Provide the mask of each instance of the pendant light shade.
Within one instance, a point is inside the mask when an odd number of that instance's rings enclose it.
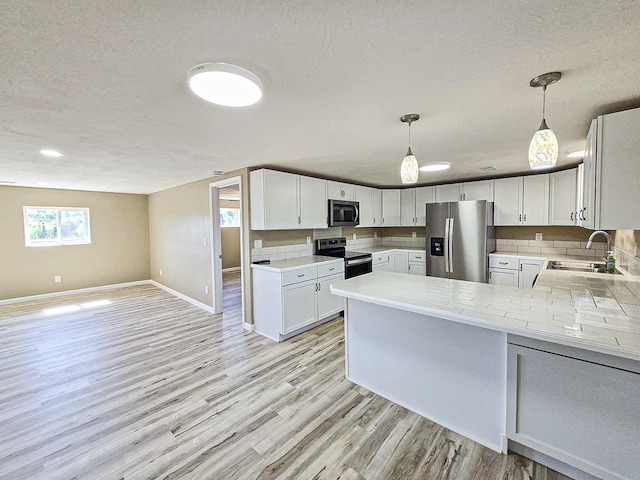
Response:
[[[553,131],[547,126],[545,118],[546,91],[546,87],[551,84],[556,83],[561,77],[561,72],[549,72],[534,78],[530,82],[530,87],[543,87],[543,100],[542,121],[540,127],[533,137],[530,143],[528,156],[530,169],[543,169],[555,166],[558,156],[558,143],[557,138]]]
[[[401,117],[401,122],[409,124],[409,148],[402,162],[400,171],[402,184],[412,184],[417,183],[419,176],[419,166],[416,158],[411,151],[411,135],[410,133],[411,123],[419,119],[419,114],[408,114]]]

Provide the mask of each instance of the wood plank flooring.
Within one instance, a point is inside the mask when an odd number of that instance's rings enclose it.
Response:
[[[241,329],[238,279],[229,274],[224,296],[230,293],[223,315],[211,315],[153,286],[145,285],[0,306],[0,479],[344,479],[488,479],[557,480],[565,477],[517,455],[502,456],[347,381],[344,377],[344,338],[341,318],[280,344]],[[79,306],[77,311],[47,315],[42,310],[71,305]],[[108,305],[92,306],[91,302],[110,300]]]

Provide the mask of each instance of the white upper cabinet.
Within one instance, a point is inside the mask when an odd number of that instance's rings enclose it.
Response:
[[[494,225],[499,226],[520,225],[543,226],[548,224],[549,192],[549,174],[521,177],[504,178],[495,180],[494,201]]]
[[[471,200],[481,200],[494,201],[494,180],[485,180],[479,181],[445,185],[439,185],[435,187],[435,202],[449,202]]]
[[[584,161],[584,181],[583,185],[584,217],[583,226],[593,229],[615,230],[620,229],[640,230],[640,216],[637,209],[640,204],[640,137],[638,133],[640,124],[640,108],[634,109],[600,116],[592,122],[587,139]]]
[[[419,187],[401,190],[401,226],[426,226],[426,203],[434,203],[435,199],[435,187]]]
[[[373,188],[373,225],[378,227],[382,225],[382,190]]]
[[[318,228],[327,228],[327,211],[328,205],[326,193],[326,180],[303,176],[299,176],[299,218],[300,216],[299,228],[307,229]]]
[[[439,185],[435,186],[435,201],[439,203],[442,202],[453,202],[461,200],[461,184],[449,184],[447,185]]]
[[[335,199],[353,201],[355,200],[355,185],[332,181],[327,181],[327,199]]]
[[[401,226],[401,189],[386,189],[382,191],[382,226]]]
[[[256,230],[279,230],[307,228],[327,228],[327,214],[326,181],[314,178],[264,169],[250,171],[250,185],[251,229]]]
[[[370,227],[375,226],[374,221],[374,203],[373,199],[374,193],[374,189],[369,187],[359,186],[355,186],[355,199],[359,204],[359,227]]]
[[[550,194],[549,207],[549,225],[576,225],[576,191],[577,168],[549,174],[549,190]]]
[[[464,183],[462,190],[462,200],[485,200],[490,202],[494,202],[494,180],[485,180],[483,181],[479,181]]]

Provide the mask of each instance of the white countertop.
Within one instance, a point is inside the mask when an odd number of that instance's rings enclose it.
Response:
[[[346,297],[490,329],[640,361],[640,280],[635,276],[568,272],[542,269],[534,290],[432,277],[423,277],[390,272],[377,272],[333,283],[331,287],[332,293]]]
[[[346,250],[350,251],[354,251],[358,252],[375,254],[384,252],[388,252],[396,250],[411,252],[426,252],[425,248],[407,247],[381,246],[376,246],[374,247],[367,247],[359,248],[361,247],[349,248]]]
[[[314,266],[319,264],[335,262],[338,263],[344,262],[342,258],[314,255],[299,257],[288,259],[273,261],[268,264],[251,264],[251,268],[276,272],[282,272],[290,270],[294,270],[303,267]]]

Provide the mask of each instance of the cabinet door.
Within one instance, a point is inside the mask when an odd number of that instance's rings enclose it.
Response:
[[[299,203],[298,196],[298,175],[268,170],[251,171],[250,177],[251,181],[251,195],[252,229],[259,230],[288,229],[299,229],[298,218],[299,214],[298,207]]]
[[[328,199],[336,199],[347,200],[351,201],[355,200],[355,185],[348,184],[332,181],[327,181],[327,195]]]
[[[283,329],[282,334],[286,334],[303,327],[316,321],[316,294],[317,284],[315,279],[311,281],[290,285],[282,287],[283,303]]]
[[[309,229],[314,228],[327,228],[327,212],[326,181],[310,177],[300,176],[300,186],[299,190],[300,206],[300,221],[299,228]]]
[[[395,252],[394,257],[394,271],[398,273],[408,273],[408,252]]]
[[[583,166],[583,193],[582,226],[591,229],[595,229],[595,199],[597,140],[597,128],[598,122],[595,118],[591,123],[587,138]]]
[[[523,181],[522,177],[512,177],[510,178],[496,179],[494,183],[494,225],[499,226],[513,226],[522,224],[522,197]]]
[[[422,263],[409,263],[408,272],[408,273],[412,275],[425,276],[426,274],[426,264]]]
[[[382,220],[383,218],[382,226],[400,226],[400,222],[401,218],[400,213],[400,189],[386,189],[382,191]]]
[[[549,225],[575,225],[576,180],[576,169],[562,171],[549,174],[549,190],[550,194],[549,215]]]
[[[451,184],[447,185],[437,185],[435,188],[435,202],[450,202],[459,201],[462,199],[461,192],[461,184]]]
[[[429,187],[419,187],[415,189],[416,193],[415,198],[415,202],[416,206],[415,208],[417,221],[416,222],[416,226],[426,226],[426,204],[435,203],[435,187],[431,186]]]
[[[463,184],[462,200],[485,200],[490,202],[494,201],[494,180],[481,181],[471,182]]]
[[[400,205],[401,219],[401,225],[406,226],[414,226],[416,222],[416,192],[414,188],[409,188],[401,190],[400,197],[401,207]]]
[[[373,189],[373,226],[382,226],[382,191],[378,189]]]
[[[518,287],[518,270],[511,270],[495,268],[489,268],[489,283],[491,284]]]
[[[355,198],[358,203],[359,201],[359,227],[370,227],[374,226],[374,217],[373,194],[373,188],[361,186],[355,186]]]
[[[343,297],[333,295],[330,291],[330,287],[331,283],[344,279],[343,274],[318,279],[317,304],[317,319],[321,320],[344,310],[344,306]]]
[[[549,197],[549,174],[527,176],[523,178],[523,200],[522,221],[523,225],[529,225],[533,226],[548,225]]]
[[[540,272],[543,262],[544,261],[528,260],[519,260],[519,267],[518,284],[520,288],[530,289],[533,288],[534,282],[536,278]]]

